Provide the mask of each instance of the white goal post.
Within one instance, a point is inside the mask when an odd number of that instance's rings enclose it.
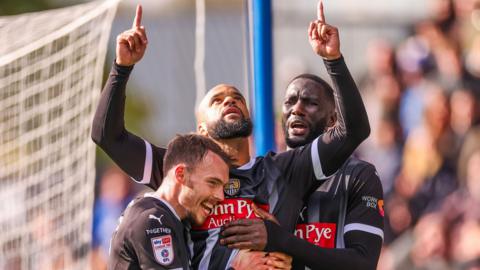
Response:
[[[4,17],[0,18],[0,99],[0,269],[89,269],[95,170],[95,147],[90,138],[91,121],[100,92],[108,40],[112,23],[119,0],[92,1],[85,4],[54,10]]]

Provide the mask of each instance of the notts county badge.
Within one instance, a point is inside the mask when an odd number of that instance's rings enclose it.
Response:
[[[233,196],[237,194],[240,188],[240,180],[238,179],[229,179],[229,183],[225,185],[224,190],[225,194],[230,195],[228,196]]]

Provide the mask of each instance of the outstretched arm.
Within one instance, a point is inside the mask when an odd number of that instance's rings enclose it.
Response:
[[[257,219],[253,220],[236,220],[226,224],[222,234],[225,238],[221,239],[221,244],[226,245],[230,248],[238,248],[281,252],[289,255],[294,258],[295,262],[300,263],[313,269],[349,269],[372,270],[376,268],[383,240],[377,235],[362,231],[357,230],[346,233],[344,237],[346,248],[338,249],[323,248],[315,245],[303,239],[298,238],[277,223],[270,220],[264,220]]]
[[[382,244],[382,239],[378,235],[370,234],[366,232],[358,231],[353,231],[349,232],[344,236],[347,247],[342,249],[335,249],[323,248],[310,243],[308,241],[298,238],[278,225],[265,220],[265,222],[269,236],[266,251],[273,249],[276,251],[283,252],[292,256],[294,260],[313,269],[346,269],[375,270],[377,264]]]
[[[239,248],[282,252],[293,257],[294,261],[314,269],[375,269],[378,261],[383,239],[383,193],[380,180],[373,166],[368,166],[357,176],[351,176],[351,184],[344,228],[335,227],[337,231],[343,232],[344,248],[326,248],[317,246],[326,236],[320,233],[318,229],[310,230],[309,233],[314,235],[317,239],[315,244],[303,239],[298,238],[285,228],[280,226],[269,213],[261,209],[256,209],[255,213],[260,212],[259,216],[264,220],[257,219],[247,220],[235,220],[223,226],[221,243],[231,248]],[[313,225],[323,221],[315,220],[310,220],[308,224]],[[367,205],[364,198],[372,198],[371,203]],[[337,239],[338,235],[331,240]]]
[[[323,58],[327,70],[331,78],[333,85],[337,114],[337,123],[335,127],[321,135],[315,143],[318,148],[318,158],[321,162],[321,166],[315,170],[316,177],[320,179],[333,174],[346,160],[353,152],[359,144],[369,136],[370,132],[370,128],[366,111],[358,89],[345,63],[342,55],[340,51],[340,46],[339,33],[337,28],[326,23],[322,2],[320,1],[317,8],[317,20],[311,22],[308,31],[309,41],[314,52]]]
[[[313,269],[375,269],[377,264],[382,245],[384,216],[383,199],[383,192],[380,180],[374,166],[356,163],[347,166],[355,166],[353,170],[342,171],[340,177],[349,177],[348,199],[345,216],[343,216],[344,222],[335,224],[335,231],[330,235],[322,232],[324,219],[310,217],[311,219],[304,220],[306,227],[298,225],[296,234],[308,240],[301,239],[275,224],[267,220],[265,224],[268,237],[266,251],[272,250],[284,252],[292,256],[296,262],[299,262]],[[307,207],[314,207],[319,204],[318,197],[311,197]],[[329,246],[323,240],[335,241],[336,248],[323,248],[316,245]],[[342,216],[338,216],[340,221]]]
[[[126,85],[134,64],[142,58],[146,49],[147,39],[145,29],[141,24],[142,10],[138,5],[136,14],[132,28],[120,34],[117,38],[116,59],[104,88],[101,94],[100,100],[94,117],[91,136],[94,142],[101,148],[115,161],[117,165],[136,181],[147,185],[155,189],[159,185],[162,178],[161,172],[164,149],[155,147],[155,146],[127,131],[124,126],[125,94]]]

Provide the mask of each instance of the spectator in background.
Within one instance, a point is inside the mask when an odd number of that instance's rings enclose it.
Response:
[[[372,82],[376,81],[377,78],[384,75],[396,75],[397,71],[395,60],[394,49],[391,43],[384,39],[376,39],[368,43],[366,57],[366,61],[367,73],[362,75],[362,79],[360,81],[360,88],[363,91],[368,91]]]
[[[448,197],[441,208],[431,213],[421,216],[411,233],[404,234],[398,242],[385,249],[379,269],[386,270],[394,269],[401,270],[425,270],[429,269],[436,270],[449,269],[476,270],[480,269],[480,246],[477,241],[480,237],[480,209],[476,206],[480,205],[480,148],[480,128],[475,128],[467,136],[460,155],[458,175],[460,182],[460,188]],[[405,250],[410,250],[405,255]]]
[[[478,78],[480,78],[480,36],[476,36],[474,39],[470,48],[466,53],[466,60],[465,58],[466,63],[466,67],[469,72],[474,76]]]
[[[449,109],[447,97],[443,89],[432,84],[425,94],[424,120],[421,126],[413,130],[409,135],[405,143],[402,168],[395,184],[395,190],[397,203],[390,206],[393,208],[400,207],[409,211],[390,210],[395,213],[404,215],[390,220],[390,223],[394,229],[394,233],[399,233],[411,226],[425,213],[438,209],[447,195],[456,189],[455,166],[453,162],[456,156],[455,141],[449,125]],[[392,224],[397,221],[403,224]],[[409,220],[411,224],[404,223]]]
[[[453,269],[472,270],[480,270],[480,246],[478,243],[478,239],[480,239],[480,217],[462,216],[457,222],[453,223],[449,241],[450,246],[449,249],[449,259],[451,262],[451,266]]]
[[[456,88],[452,93],[450,97],[450,109],[451,113],[450,124],[455,136],[458,142],[463,142],[464,139],[467,133],[472,127],[475,123],[476,119],[476,113],[478,109],[478,103],[476,99],[472,90],[464,88]]]
[[[422,121],[423,99],[426,78],[424,76],[425,72],[430,68],[431,64],[429,49],[423,38],[418,33],[413,36],[408,38],[400,44],[396,52],[396,59],[399,69],[399,76],[400,82],[403,87],[399,105],[399,119],[402,129],[403,137],[406,138],[411,130],[420,125]]]
[[[439,212],[435,212],[423,216],[418,222],[413,231],[414,242],[409,255],[409,259],[406,266],[402,269],[408,269],[412,270],[417,269],[446,270],[450,269],[446,256],[448,247],[447,236],[447,224],[446,224],[443,216]]]
[[[468,133],[460,155],[458,175],[460,182],[460,188],[446,200],[443,210],[448,222],[452,227],[450,235],[450,247],[449,256],[452,262],[452,266],[458,269],[480,269],[480,245],[478,245],[478,239],[480,239],[480,210],[478,207],[480,200],[480,128],[477,128]]]
[[[477,0],[453,0],[453,3],[455,15],[455,23],[456,25],[455,30],[458,34],[457,35],[459,41],[460,49],[465,52],[473,48],[472,44],[477,37],[478,33],[478,27],[476,30],[475,23],[474,14],[475,10],[480,8],[480,2]]]
[[[129,178],[118,168],[112,166],[105,171],[99,182],[99,190],[94,207],[93,228],[93,246],[92,265],[94,269],[106,269],[106,264],[108,259],[110,240],[113,233],[118,223],[118,219],[123,211],[131,200],[133,199],[134,194]]]
[[[377,171],[381,180],[386,200],[388,200],[389,196],[393,190],[395,180],[400,168],[401,162],[401,147],[399,143],[399,125],[394,116],[384,113],[372,126],[372,134],[366,142],[360,146],[358,153],[360,157],[376,165]]]
[[[400,167],[401,155],[401,132],[398,120],[398,110],[401,93],[401,86],[397,77],[397,69],[395,59],[393,46],[386,39],[377,39],[372,41],[368,44],[366,61],[367,63],[367,73],[363,75],[360,85],[361,85],[362,97],[365,103],[372,131],[372,135],[363,143],[358,148],[357,153],[361,158],[375,164],[384,190],[385,199],[387,199],[392,189],[394,181]]]

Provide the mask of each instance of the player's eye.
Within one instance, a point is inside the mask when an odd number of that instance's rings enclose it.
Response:
[[[293,104],[293,100],[289,99],[288,99],[284,101],[284,105],[289,106]]]
[[[217,181],[211,180],[206,181],[208,182],[208,183],[211,187],[215,187],[219,185]]]
[[[216,105],[221,103],[222,102],[221,98],[214,98],[213,100],[212,98],[211,104],[215,104]]]
[[[234,96],[234,99],[238,101],[243,102],[243,98],[240,96]]]

